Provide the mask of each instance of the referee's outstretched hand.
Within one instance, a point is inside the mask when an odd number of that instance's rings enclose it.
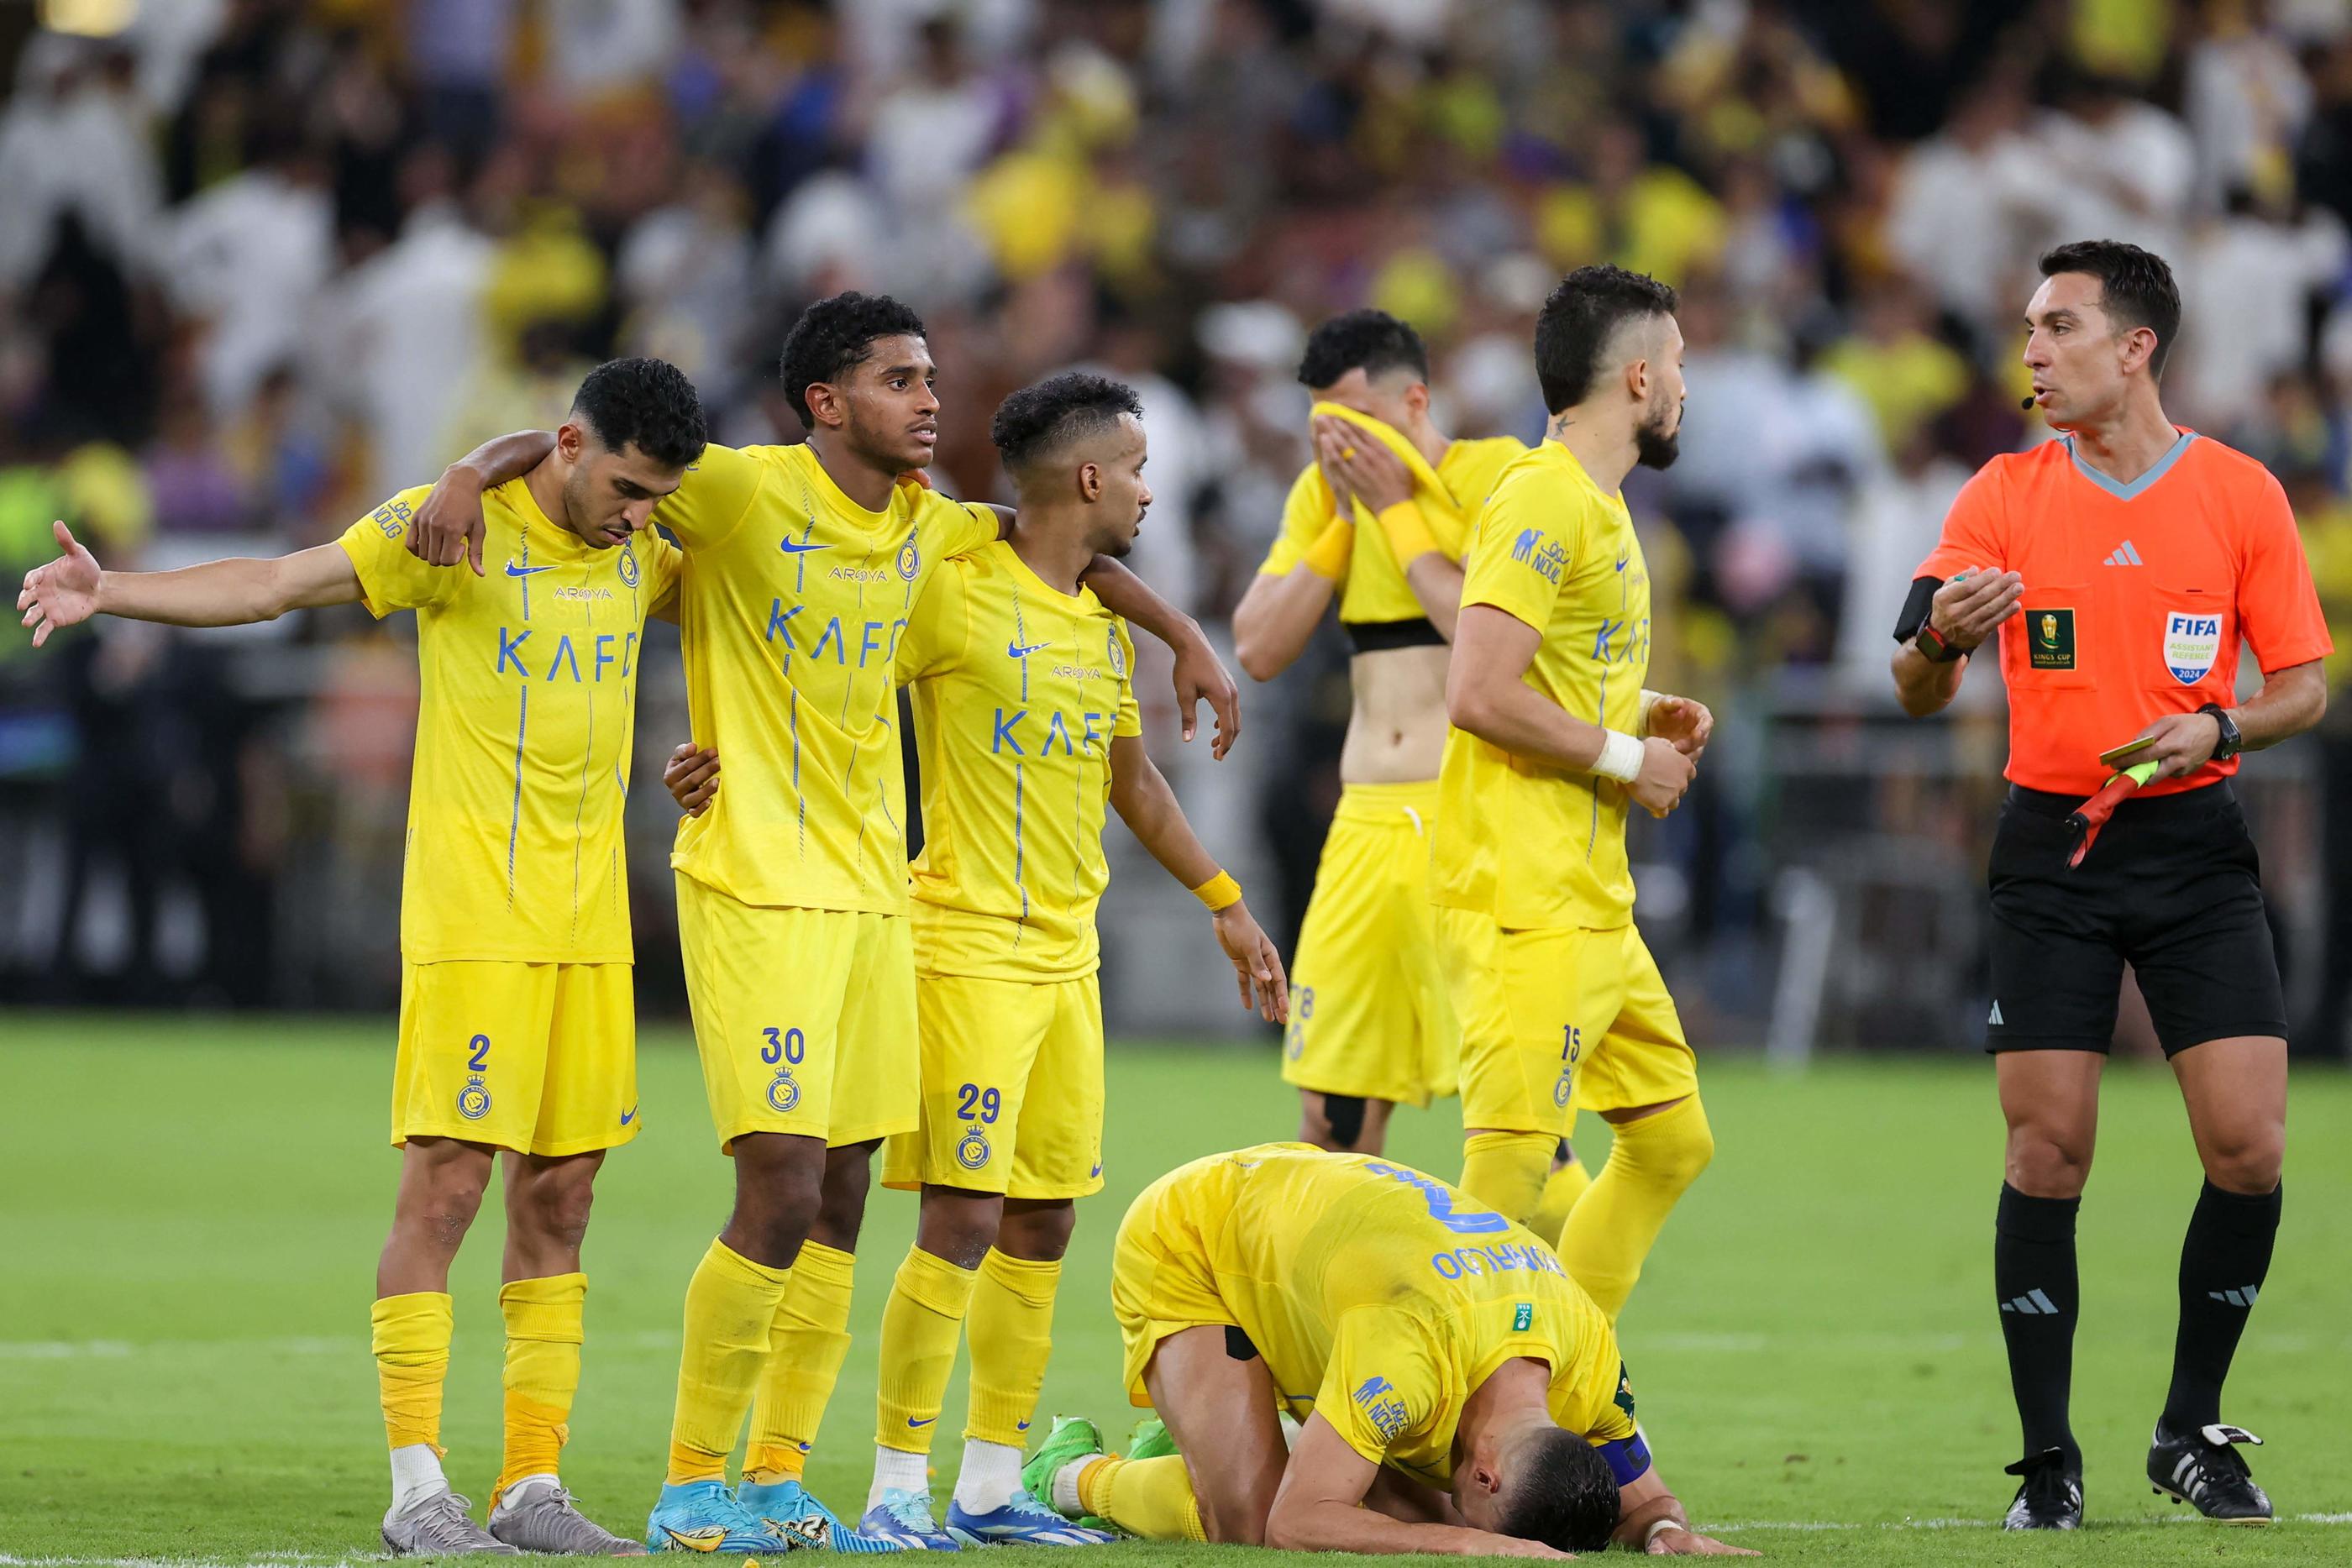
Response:
[[[1954,577],[1934,594],[1928,617],[1937,632],[1956,647],[1972,650],[1985,642],[2002,622],[2017,613],[2022,589],[2021,575],[2014,571],[1989,572],[1981,569]]]
[[[1677,806],[1695,777],[1696,761],[1682,752],[1673,741],[1655,735],[1643,741],[1643,756],[1640,771],[1626,787],[1628,793],[1654,817],[1663,818]]]

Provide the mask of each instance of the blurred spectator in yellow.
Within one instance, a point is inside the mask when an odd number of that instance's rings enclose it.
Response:
[[[1874,411],[1886,450],[1904,450],[1920,427],[1955,407],[1969,389],[1970,375],[1967,360],[1932,332],[1932,318],[1919,291],[1906,278],[1887,278],[1874,287],[1861,307],[1859,330],[1825,350],[1822,368],[1847,382]]]

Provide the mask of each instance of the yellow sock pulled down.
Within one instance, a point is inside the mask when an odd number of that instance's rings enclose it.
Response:
[[[1715,1142],[1698,1097],[1694,1095],[1654,1115],[1612,1126],[1614,1139],[1609,1159],[1570,1215],[1557,1249],[1567,1270],[1614,1322],[1639,1278],[1644,1260],[1677,1199],[1711,1160]]]
[[[1458,1186],[1465,1195],[1516,1222],[1527,1223],[1534,1215],[1541,1199],[1558,1138],[1548,1134],[1491,1131],[1475,1134],[1465,1140],[1464,1171]]]
[[[568,1437],[568,1420],[579,1384],[587,1281],[582,1272],[510,1281],[500,1290],[499,1301],[506,1330],[502,1467],[492,1498],[493,1508],[509,1487],[528,1476],[557,1474],[560,1452]]]
[[[1205,1542],[1206,1536],[1183,1458],[1171,1455],[1140,1460],[1129,1460],[1107,1457],[1090,1461],[1077,1475],[1077,1492],[1084,1512],[1100,1517],[1132,1534],[1150,1540]]]
[[[877,1415],[877,1446],[902,1452],[928,1454],[977,1278],[975,1271],[959,1267],[918,1247],[912,1247],[896,1274],[882,1322]]]
[[[780,1300],[770,1329],[770,1352],[752,1411],[744,1479],[762,1485],[801,1479],[851,1341],[848,1330],[854,1284],[855,1255],[814,1241],[807,1241],[795,1260],[792,1287]]]
[[[390,1448],[395,1450],[422,1443],[441,1455],[438,1437],[454,1322],[452,1298],[446,1292],[415,1292],[379,1298],[372,1305],[372,1350],[378,1367],[381,1406]]]
[[[1062,1262],[1015,1259],[992,1248],[982,1260],[968,1318],[971,1360],[970,1405],[965,1437],[1021,1449],[1034,1416],[1052,1349],[1053,1313],[1062,1271]]]
[[[1570,1212],[1591,1183],[1591,1176],[1580,1161],[1571,1157],[1566,1164],[1554,1168],[1547,1177],[1535,1214],[1528,1223],[1530,1228],[1549,1244],[1557,1248]]]
[[[793,1270],[766,1267],[743,1257],[715,1239],[690,1281],[685,1304],[684,1336],[667,1479],[669,1485],[723,1479],[726,1458],[734,1446],[769,1354],[770,1330]]]

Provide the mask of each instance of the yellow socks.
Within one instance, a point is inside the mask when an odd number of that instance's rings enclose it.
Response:
[[[684,1337],[667,1478],[669,1485],[723,1479],[726,1456],[732,1450],[769,1352],[771,1328],[793,1270],[758,1265],[715,1239],[691,1279],[685,1303]]]
[[[1643,1263],[1676,1200],[1711,1160],[1715,1144],[1700,1101],[1695,1094],[1663,1112],[1636,1121],[1612,1124],[1614,1142],[1608,1160],[1570,1215],[1557,1249],[1568,1271],[1614,1322],[1639,1277]]]
[[[965,1315],[971,1301],[978,1275],[914,1246],[898,1270],[883,1316],[880,1340],[877,1441],[879,1448],[911,1453],[928,1453],[954,1361]]]
[[[971,1374],[970,1407],[965,1437],[1021,1449],[1034,1412],[1052,1347],[1053,1316],[1062,1262],[1019,1260],[991,1248],[982,1261],[970,1312]]]
[[[1105,1457],[1087,1461],[1076,1477],[1076,1492],[1080,1512],[1097,1516],[1137,1536],[1150,1540],[1205,1542],[1206,1536],[1183,1458],[1172,1455],[1137,1461]]]
[[[1465,1194],[1514,1221],[1525,1223],[1533,1217],[1541,1199],[1559,1137],[1549,1134],[1489,1131],[1475,1134],[1466,1138],[1465,1165],[1459,1186]]]
[[[372,1347],[378,1367],[381,1405],[388,1438],[394,1510],[448,1488],[438,1463],[443,1451],[437,1443],[453,1328],[452,1299],[446,1292],[416,1292],[380,1298],[372,1306]]]
[[[1530,1228],[1556,1249],[1570,1211],[1593,1180],[1582,1163],[1571,1156],[1566,1164],[1555,1167],[1547,1178],[1534,1217],[1528,1222]]]
[[[848,1347],[855,1260],[852,1254],[812,1240],[804,1243],[793,1267],[792,1286],[778,1303],[770,1333],[768,1363],[753,1408],[743,1479],[762,1485],[801,1478]]]
[[[500,1291],[499,1301],[507,1333],[504,1369],[504,1442],[501,1471],[492,1497],[493,1509],[507,1489],[526,1477],[557,1474],[559,1453],[568,1436],[568,1419],[579,1383],[586,1279],[581,1272],[508,1282]]]

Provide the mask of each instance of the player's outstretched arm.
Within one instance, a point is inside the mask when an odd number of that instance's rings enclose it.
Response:
[[[1612,1537],[1621,1546],[1652,1554],[1703,1555],[1759,1555],[1754,1551],[1727,1544],[1693,1531],[1681,1503],[1661,1479],[1654,1465],[1620,1490],[1620,1521]]]
[[[551,431],[525,431],[492,438],[447,468],[415,515],[405,540],[410,552],[432,565],[447,567],[467,559],[477,577],[483,575],[482,545],[485,527],[481,497],[489,489],[527,474],[553,450],[557,439]]]
[[[1542,643],[1542,632],[1496,606],[1480,603],[1463,606],[1447,680],[1448,717],[1454,726],[1521,758],[1563,770],[1600,774],[1618,779],[1633,798],[1655,816],[1664,816],[1677,805],[1695,774],[1695,763],[1664,735],[1644,740],[1624,737],[1571,715],[1522,679]]]
[[[663,782],[685,815],[695,817],[702,815],[719,787],[719,761],[715,748],[698,747],[690,741],[677,747],[664,768]]]
[[[1170,873],[1210,905],[1217,939],[1234,968],[1243,1008],[1256,1010],[1270,1023],[1288,1021],[1287,981],[1278,952],[1247,909],[1238,889],[1197,839],[1171,787],[1150,758],[1139,737],[1119,736],[1111,742],[1111,804],[1140,842]]]
[[[105,571],[61,520],[52,525],[61,558],[26,574],[18,604],[36,647],[43,645],[53,629],[79,623],[98,614],[193,627],[235,625],[273,620],[293,609],[360,601],[362,588],[350,559],[339,544],[330,543],[278,558],[231,558],[163,572]]]
[[[1110,557],[1097,554],[1080,580],[1108,609],[1154,635],[1176,654],[1173,679],[1183,739],[1189,742],[1197,731],[1197,704],[1207,700],[1216,716],[1212,758],[1222,760],[1238,737],[1241,728],[1239,690],[1198,622],[1169,604],[1130,570]]]
[[[1320,1413],[1309,1417],[1293,1450],[1267,1518],[1265,1545],[1282,1550],[1566,1558],[1573,1556],[1546,1544],[1460,1525],[1406,1521],[1361,1505],[1372,1490],[1379,1468],[1356,1451]]]

